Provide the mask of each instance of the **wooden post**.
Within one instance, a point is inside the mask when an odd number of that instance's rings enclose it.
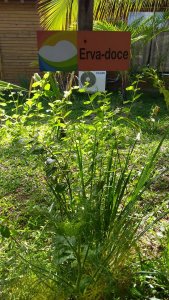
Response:
[[[93,14],[94,4],[94,0],[78,0],[78,30],[81,31],[83,30],[92,31],[93,27]]]

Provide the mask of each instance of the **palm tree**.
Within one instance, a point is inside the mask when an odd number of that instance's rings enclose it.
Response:
[[[110,21],[120,19],[126,19],[128,15],[129,11],[138,11],[142,9],[150,10],[154,11],[162,7],[167,9],[169,2],[169,0],[105,0],[44,0],[38,0],[38,9],[40,16],[40,21],[43,28],[53,30],[68,29],[74,24],[78,22],[78,30],[91,30],[93,26],[93,20],[106,20]]]

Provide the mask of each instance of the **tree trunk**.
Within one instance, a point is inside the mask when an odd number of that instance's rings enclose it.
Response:
[[[88,31],[92,31],[93,27],[93,14],[94,4],[94,0],[78,0],[78,31],[82,31],[84,30]]]

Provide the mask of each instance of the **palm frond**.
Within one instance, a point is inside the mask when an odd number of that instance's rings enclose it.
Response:
[[[127,31],[131,32],[131,40],[132,44],[141,40],[143,41],[143,45],[147,43],[162,32],[169,31],[169,12],[167,11],[159,15],[154,14],[149,17],[145,18],[141,17],[135,20],[130,24],[127,24],[127,22],[122,20],[115,22],[111,23],[106,21],[100,21],[94,22],[94,27],[93,29],[97,31]]]
[[[109,22],[120,20],[126,20],[128,16],[129,12],[137,12],[141,10],[152,11],[159,10],[160,7],[167,8],[169,4],[169,0],[146,0],[148,1],[142,0],[95,0],[94,5],[94,9],[93,13],[94,17],[94,20],[105,20]],[[55,30],[68,29],[74,25],[77,21],[78,9],[78,0],[38,0],[38,9],[40,16],[40,21],[43,28],[51,30]]]
[[[94,19],[97,20],[106,20],[110,22],[111,21],[120,20],[118,19],[126,20],[127,16],[128,16],[129,12],[137,12],[141,10],[152,11],[160,10],[160,7],[167,10],[167,8],[169,5],[169,0],[163,1],[165,0],[155,0],[157,1],[151,0],[146,0],[148,1],[142,0],[106,0],[102,0],[100,1],[95,1]]]
[[[38,3],[38,9],[40,16],[40,22],[43,28],[50,30],[54,30],[69,29],[70,25],[77,19],[77,0],[39,0]]]

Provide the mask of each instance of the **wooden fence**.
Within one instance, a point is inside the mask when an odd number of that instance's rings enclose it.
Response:
[[[147,65],[151,67],[157,68],[160,72],[165,73],[169,73],[169,32],[164,32],[162,33],[161,33],[154,39],[145,46],[143,42],[139,42],[134,46],[133,53],[133,60],[132,64],[134,69],[137,71],[141,66],[145,66]]]

